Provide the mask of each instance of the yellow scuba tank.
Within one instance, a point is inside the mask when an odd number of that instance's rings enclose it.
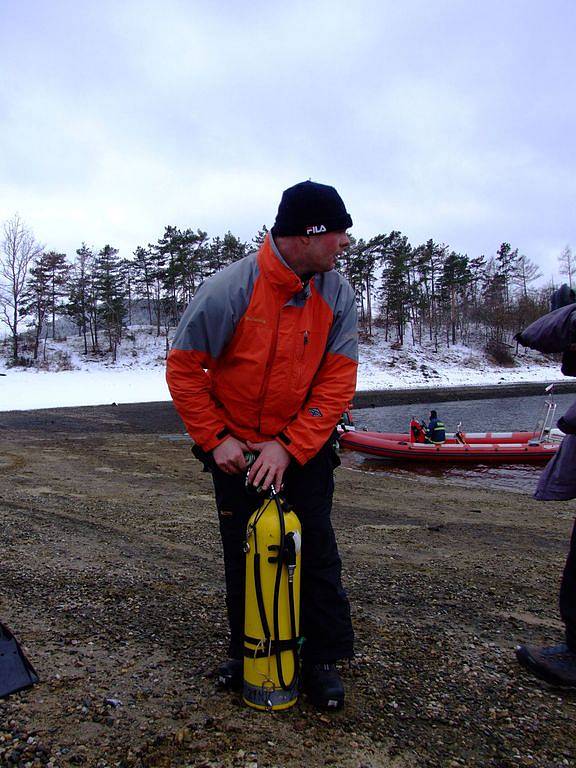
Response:
[[[270,494],[251,517],[247,526],[245,547],[246,559],[245,618],[244,631],[244,674],[243,699],[249,706],[263,710],[279,710],[289,708],[296,703],[298,692],[298,661],[301,529],[298,518],[272,487]]]

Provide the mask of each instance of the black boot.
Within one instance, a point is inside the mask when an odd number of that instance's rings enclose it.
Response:
[[[220,688],[240,692],[243,687],[243,661],[239,659],[229,659],[218,666],[216,673],[217,683]]]
[[[335,664],[331,663],[320,663],[309,665],[304,665],[302,671],[302,687],[311,703],[322,709],[337,710],[343,706],[345,694],[343,684]]]
[[[521,645],[516,648],[516,656],[519,663],[535,675],[553,685],[572,688],[576,687],[576,652],[572,651],[566,644],[544,647]]]

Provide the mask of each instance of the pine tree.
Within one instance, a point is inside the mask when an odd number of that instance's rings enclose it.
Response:
[[[247,244],[243,242],[228,230],[223,239],[217,236],[211,239],[210,243],[206,248],[206,257],[205,262],[206,272],[205,277],[215,273],[232,263],[244,257],[247,253],[248,249]]]
[[[474,257],[469,259],[470,279],[470,294],[473,312],[477,309],[481,302],[483,282],[485,278],[486,268],[486,257],[482,254],[480,257]]]
[[[358,309],[359,323],[361,332],[371,334],[371,319],[369,310],[370,300],[366,295],[366,267],[364,255],[367,247],[366,242],[362,239],[357,240],[351,236],[349,247],[345,249],[339,260],[337,267],[346,278],[355,292]]]
[[[509,288],[506,276],[500,269],[496,259],[490,258],[486,265],[482,289],[482,301],[478,312],[485,329],[486,339],[486,351],[498,361],[505,361],[505,338],[510,319]]]
[[[136,270],[135,261],[128,259],[122,259],[119,263],[119,276],[122,284],[126,302],[126,308],[127,322],[129,326],[132,325],[132,307],[136,278]]]
[[[67,314],[71,317],[76,324],[84,342],[84,354],[88,354],[88,343],[87,338],[91,315],[91,273],[94,257],[92,252],[84,242],[81,247],[76,250],[76,259],[72,267],[69,282],[69,295],[66,307]],[[93,348],[95,341],[92,335]]]
[[[164,306],[170,306],[170,313],[174,318],[177,314],[178,298],[178,289],[186,284],[189,267],[186,262],[186,255],[182,245],[182,234],[180,230],[170,225],[165,227],[164,235],[159,239],[155,249],[158,255],[163,257],[163,262],[165,266],[163,274],[163,288],[170,300],[168,304],[164,301]],[[163,308],[161,294],[158,298],[156,305],[158,325],[158,336],[160,332],[160,321]]]
[[[154,312],[154,319],[156,327],[156,333],[159,338],[161,332],[161,323],[166,304],[164,300],[166,297],[164,287],[166,280],[166,257],[161,247],[157,245],[148,244],[148,252],[150,257],[149,268],[149,272],[151,295]]]
[[[458,321],[462,322],[462,303],[467,293],[470,284],[471,276],[468,257],[451,251],[444,261],[440,282],[440,287],[444,302],[448,309],[447,316],[447,343],[457,344],[457,336],[456,332]]]
[[[152,246],[145,248],[138,246],[134,252],[135,259],[134,262],[134,279],[135,291],[146,300],[147,309],[148,311],[149,322],[151,325],[153,321],[152,310],[152,295],[154,282],[153,267]]]
[[[109,349],[112,353],[113,362],[116,360],[117,346],[121,339],[123,321],[126,314],[120,263],[117,258],[118,250],[107,244],[100,251],[95,261],[94,268],[94,285],[96,293],[97,317],[102,324],[108,336],[109,344]]]
[[[207,250],[206,269],[209,275],[217,272],[225,266],[223,251],[223,240],[218,236],[212,238],[208,246]]]
[[[434,340],[436,350],[438,346],[438,303],[437,288],[446,252],[448,246],[437,244],[430,238],[425,245],[418,246],[414,251],[413,258],[417,277],[421,311],[425,316],[425,321],[428,327],[430,340]]]
[[[175,319],[175,324],[178,322],[180,314],[186,307],[202,281],[211,274],[207,266],[209,258],[209,247],[208,236],[206,232],[198,228],[195,232],[190,229],[185,231],[186,241],[186,245],[188,250],[190,263],[193,265],[192,279],[187,286],[187,292],[183,295],[180,303],[178,315]]]
[[[200,230],[194,231],[190,229],[183,231],[169,225],[155,247],[159,255],[163,256],[165,260],[163,287],[167,295],[171,300],[171,315],[172,323],[176,324],[180,314],[195,293],[197,287],[206,276],[206,265],[208,253],[207,238],[207,233]]]
[[[38,256],[31,267],[22,297],[21,312],[30,318],[31,324],[34,328],[34,340],[33,359],[37,361],[40,338],[47,317],[52,305],[51,300],[51,275],[50,254],[43,253]]]
[[[397,340],[400,345],[404,344],[405,327],[408,316],[407,309],[410,299],[409,266],[412,255],[412,248],[407,238],[398,231],[393,231],[385,238],[383,253],[383,268],[381,288],[382,304],[385,314],[386,339],[391,325],[396,326]]]
[[[495,269],[503,288],[503,296],[507,310],[510,306],[511,296],[511,286],[518,273],[518,267],[520,258],[517,247],[514,251],[509,243],[503,242],[500,246],[496,254],[495,261]]]
[[[52,331],[52,338],[56,338],[56,314],[62,311],[62,305],[60,300],[67,295],[70,266],[67,261],[66,254],[60,253],[53,251],[49,251],[45,256],[44,262],[48,275],[50,291],[50,308]]]
[[[361,330],[369,336],[372,336],[373,323],[372,300],[376,269],[381,260],[386,240],[384,236],[378,235],[366,243],[362,238],[357,241],[350,237],[350,246],[346,249],[342,258],[344,272],[356,293],[359,312],[359,322]]]
[[[269,231],[266,225],[263,225],[256,235],[252,238],[252,242],[255,250],[259,249],[262,245],[265,239],[265,238]]]
[[[247,252],[247,245],[229,231],[224,236],[222,246],[222,256],[224,265],[226,266],[234,262],[239,260],[245,256]]]

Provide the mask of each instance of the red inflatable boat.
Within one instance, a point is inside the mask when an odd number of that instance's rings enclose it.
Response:
[[[535,432],[511,432],[461,433],[460,440],[454,435],[448,435],[446,442],[439,444],[410,442],[409,434],[360,431],[344,429],[339,436],[340,447],[371,456],[405,461],[432,462],[514,463],[546,462],[558,449],[560,442],[551,437],[540,441]]]

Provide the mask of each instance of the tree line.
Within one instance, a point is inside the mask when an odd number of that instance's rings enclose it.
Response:
[[[176,326],[181,314],[203,280],[257,248],[268,233],[264,226],[248,244],[228,231],[224,236],[210,237],[204,231],[167,226],[157,242],[136,248],[130,258],[122,258],[110,243],[97,250],[82,243],[73,257],[41,247],[18,214],[4,224],[0,265],[0,316],[10,330],[12,364],[27,364],[38,357],[41,340],[57,336],[58,318],[65,317],[72,321],[82,339],[85,354],[109,353],[115,361],[117,348],[137,306],[168,344],[170,329]],[[432,342],[436,350],[441,346],[481,341],[491,354],[505,359],[511,336],[530,320],[548,311],[548,299],[553,286],[532,287],[542,276],[535,263],[504,241],[493,255],[470,257],[432,240],[414,247],[399,230],[365,240],[351,238],[351,245],[341,257],[338,269],[347,277],[356,294],[361,333],[368,340],[378,324],[383,327],[386,339],[398,344]],[[568,245],[558,257],[560,271],[572,286],[576,272],[576,259]],[[21,345],[25,334],[31,351],[28,357],[22,354]]]
[[[460,343],[482,343],[487,351],[502,362],[510,358],[510,339],[516,332],[537,317],[549,311],[549,299],[555,285],[535,287],[534,283],[543,277],[534,261],[506,242],[501,243],[493,255],[469,257],[431,239],[417,246],[412,246],[405,235],[397,230],[385,235],[378,235],[367,241],[354,241],[344,257],[343,270],[356,292],[362,332],[370,338],[375,323],[383,326],[386,339],[403,345],[408,333],[410,343],[432,342],[435,349]],[[568,245],[558,257],[560,271],[572,286],[576,272],[576,258]]]

